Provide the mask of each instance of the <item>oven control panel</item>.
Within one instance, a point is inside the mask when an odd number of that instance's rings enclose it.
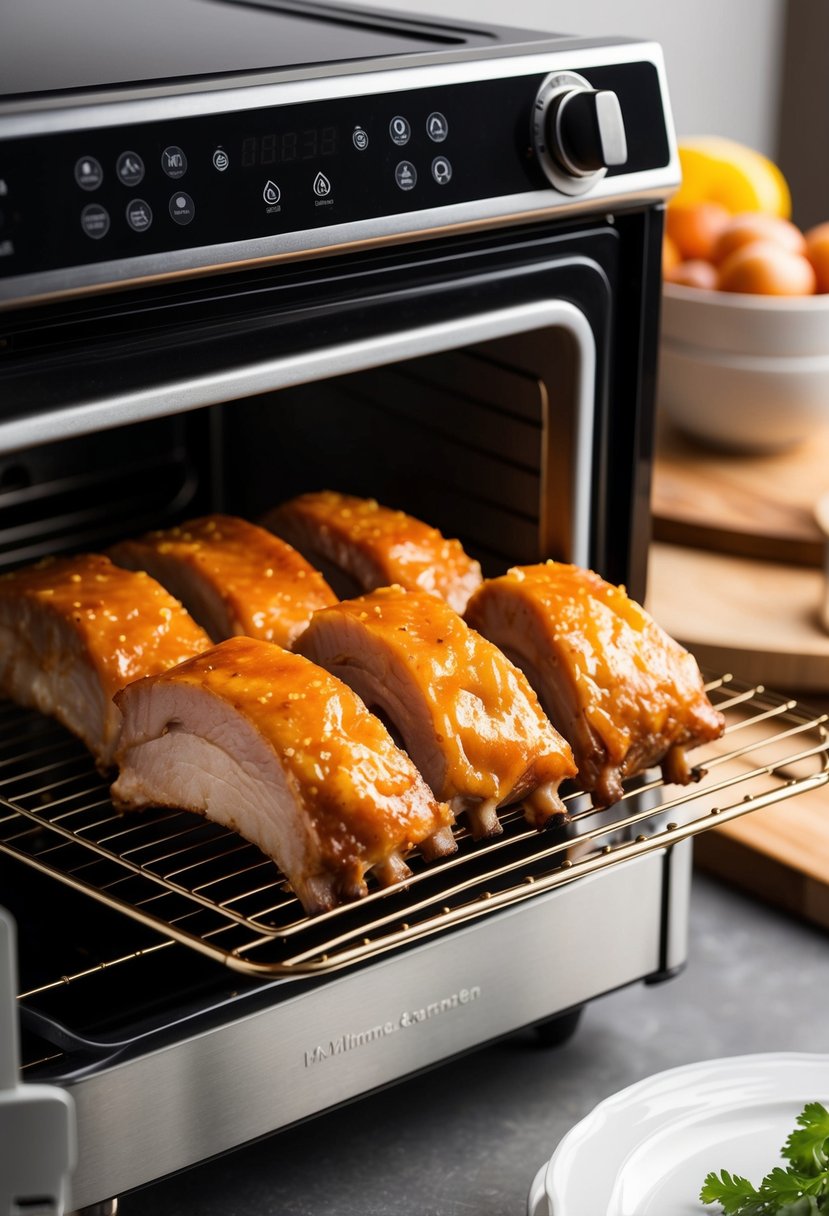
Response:
[[[539,141],[536,116],[540,97],[549,112],[549,74],[541,73],[382,93],[364,94],[117,124],[74,126],[70,129],[39,132],[5,139],[0,118],[0,301],[13,280],[18,298],[26,298],[25,278],[35,283],[34,296],[46,294],[48,284],[63,291],[243,263],[475,222],[480,206],[492,200],[511,200],[504,213],[538,210],[537,193],[557,188]],[[626,180],[667,166],[670,156],[658,74],[653,64],[640,62],[588,69],[578,75],[576,106],[566,98],[572,115],[590,91],[614,98],[616,120],[627,135],[624,156],[606,170]],[[577,167],[580,193],[590,184]],[[577,192],[560,189],[562,203]]]

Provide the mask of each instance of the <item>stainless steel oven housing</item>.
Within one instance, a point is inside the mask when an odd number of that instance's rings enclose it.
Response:
[[[152,128],[155,123],[365,97],[378,104],[412,93],[516,78],[534,89],[553,78],[644,62],[657,83],[667,151],[659,167],[597,174],[581,194],[559,190],[540,171],[528,103],[523,138],[534,187],[295,231],[0,275],[0,565],[11,566],[60,550],[93,549],[139,529],[219,508],[252,517],[298,490],[331,486],[396,503],[461,538],[489,572],[551,556],[591,566],[644,595],[663,204],[678,175],[660,52],[654,45],[523,36],[478,41],[395,59],[307,67],[235,78],[7,101],[0,108],[0,180],[9,181],[3,150],[30,139],[71,140],[78,131]],[[53,1137],[50,1163],[37,1157],[44,1138],[28,1135],[23,1151],[1,1158],[7,1211],[36,1198],[45,1210],[92,1205],[524,1026],[567,1017],[594,996],[626,983],[668,977],[685,960],[690,837],[708,813],[708,806],[688,825],[651,782],[608,819],[591,815],[574,792],[575,835],[534,837],[514,817],[492,853],[463,841],[458,867],[418,875],[410,888],[315,927],[288,908],[266,933],[259,913],[228,928],[202,891],[112,851],[105,789],[59,731],[3,706],[5,743],[0,745],[0,898],[19,925],[23,1084],[18,1086],[14,1042],[0,1071],[0,1120],[40,1087],[51,1115],[77,1121],[78,1160],[67,1186],[55,1181],[72,1144]],[[727,689],[728,705],[752,704],[758,716],[792,713]],[[213,837],[198,844],[198,864],[216,865]],[[156,914],[172,898],[197,900],[168,915]]]

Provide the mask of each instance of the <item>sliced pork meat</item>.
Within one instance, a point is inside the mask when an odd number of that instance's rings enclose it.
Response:
[[[462,613],[470,595],[481,582],[480,565],[466,554],[458,540],[444,538],[440,532],[401,511],[390,509],[372,501],[327,491],[301,495],[268,513],[262,523],[302,552],[308,560],[326,572],[332,584],[344,597],[392,584],[427,592],[445,600],[457,611]]]
[[[0,576],[0,691],[17,702],[57,719],[86,744],[102,771],[111,766],[121,718],[111,698],[129,681],[157,673],[209,648],[211,640],[175,599],[146,573],[121,570],[102,555],[85,555],[47,561]]]
[[[131,570],[146,570],[180,600],[216,643],[238,634],[256,637],[290,648],[316,609],[335,603],[336,597],[321,575],[291,546],[268,531],[235,516],[213,515],[117,544],[109,553],[115,563]]]
[[[384,726],[347,686],[304,658],[261,640],[235,637],[161,675],[132,683],[115,697],[124,719],[117,757],[120,773],[112,788],[113,801],[124,811],[156,805],[194,811],[241,834],[276,862],[309,914],[364,895],[369,869],[383,885],[410,874],[402,855],[421,842],[431,854],[454,850],[450,808],[437,802],[408,757],[396,747]]]
[[[537,827],[566,815],[558,794],[559,783],[576,772],[571,750],[544,715],[528,682],[497,648],[470,629],[447,604],[426,593],[391,586],[317,612],[297,645],[302,653],[349,684],[390,726],[438,798],[449,802],[455,814],[465,811],[474,836],[493,835],[501,830],[496,808],[524,799],[526,818]]]
[[[492,641],[525,672],[554,724],[573,746],[582,787],[592,792],[594,805],[605,806],[617,800],[623,793],[622,780],[659,763],[667,781],[686,783],[695,777],[686,760],[686,749],[721,736],[725,721],[708,699],[696,661],[619,587],[609,584],[595,573],[569,564],[550,562],[541,565],[515,568],[502,577],[486,581],[468,603],[466,622]]]

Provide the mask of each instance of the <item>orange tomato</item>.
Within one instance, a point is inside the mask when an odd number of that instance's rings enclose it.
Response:
[[[804,255],[806,247],[805,238],[800,230],[791,222],[778,216],[761,213],[745,213],[732,218],[720,233],[714,244],[711,260],[720,265],[740,247],[759,241],[772,243],[792,254]]]
[[[718,282],[718,272],[711,262],[700,259],[691,259],[680,263],[670,270],[665,272],[665,281],[685,286],[715,290]]]
[[[808,230],[805,235],[806,243],[806,254],[815,271],[817,282],[816,290],[821,293],[829,293],[829,222],[825,222]]]
[[[710,259],[715,242],[732,217],[726,207],[717,202],[703,201],[685,204],[674,203],[667,208],[666,223],[667,234],[675,242],[682,260]]]
[[[781,296],[800,296],[814,293],[816,285],[816,276],[811,264],[803,254],[791,252],[770,241],[756,241],[736,248],[719,268],[718,288],[723,291]]]
[[[681,259],[679,251],[674,241],[666,234],[663,236],[662,259],[662,269],[665,276],[675,268],[680,263]]]

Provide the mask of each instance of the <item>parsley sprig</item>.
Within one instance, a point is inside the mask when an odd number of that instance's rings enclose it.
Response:
[[[725,1216],[812,1216],[819,1213],[829,1213],[829,1111],[817,1101],[806,1105],[797,1119],[797,1128],[792,1131],[780,1152],[789,1163],[788,1167],[777,1166],[767,1174],[757,1189],[745,1178],[722,1169],[719,1175],[712,1171],[706,1176],[700,1195],[703,1204],[719,1203]]]

